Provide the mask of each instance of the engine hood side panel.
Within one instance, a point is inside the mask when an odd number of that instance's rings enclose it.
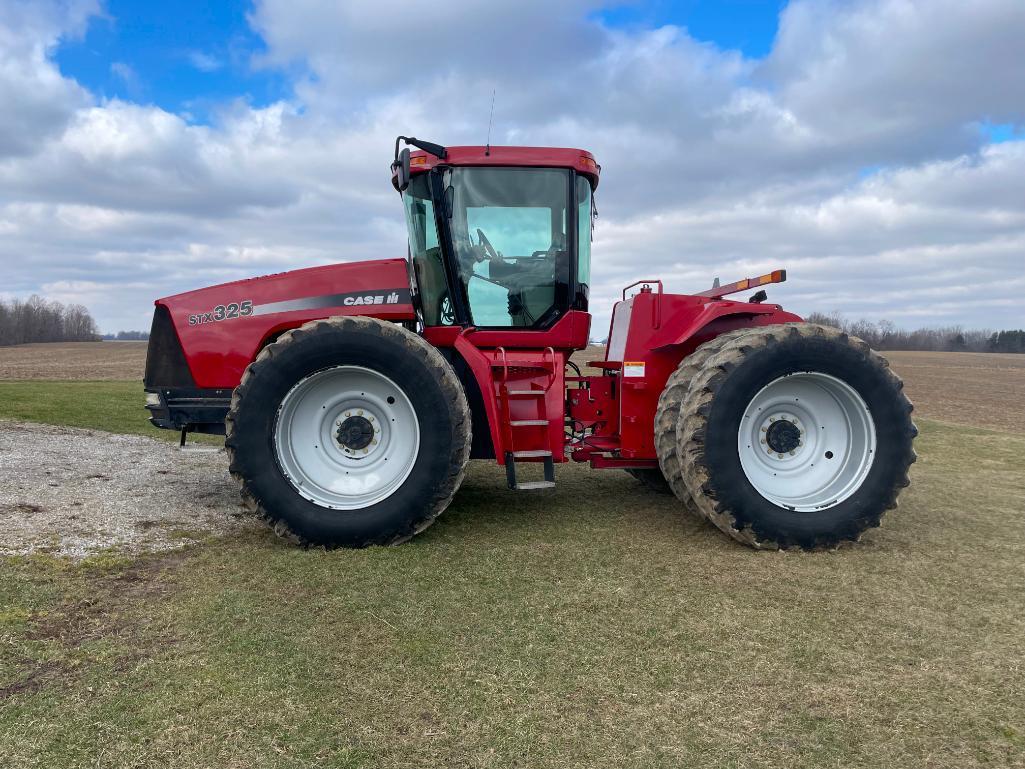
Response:
[[[157,300],[156,304],[168,310],[195,384],[198,388],[234,388],[240,382],[243,372],[269,338],[315,319],[344,315],[362,315],[397,321],[415,319],[406,260],[390,259],[315,267],[217,285]]]

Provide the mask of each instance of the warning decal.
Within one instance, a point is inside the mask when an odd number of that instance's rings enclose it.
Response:
[[[643,361],[639,362],[624,361],[622,366],[623,376],[626,377],[644,377],[645,373],[645,364]]]

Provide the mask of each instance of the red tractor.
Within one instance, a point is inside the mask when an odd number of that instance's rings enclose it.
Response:
[[[782,271],[687,295],[665,293],[660,280],[639,281],[614,307],[604,358],[587,363],[594,373],[582,374],[569,357],[588,346],[591,231],[600,168],[590,153],[573,148],[449,147],[399,136],[391,171],[408,222],[409,258],[315,267],[201,289],[157,301],[145,376],[150,421],[161,429],[222,434],[244,502],[282,534],[306,545],[354,547],[404,542],[431,524],[452,502],[470,458],[492,459],[505,467],[511,489],[552,488],[556,464],[571,461],[627,471],[652,487],[663,488],[732,537],[757,548],[830,548],[877,525],[907,482],[916,431],[900,380],[864,342],[831,328],[811,324],[767,301],[761,286],[786,280]],[[539,465],[540,480],[522,480],[527,464]],[[746,301],[727,298],[754,289]]]

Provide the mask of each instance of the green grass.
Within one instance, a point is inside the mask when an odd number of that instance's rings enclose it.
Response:
[[[141,435],[168,440],[179,440],[180,434],[175,431],[158,429],[148,422],[149,412],[145,410],[145,395],[142,384],[136,381],[0,381],[0,419],[28,421]],[[190,434],[190,441],[223,443],[223,437]]]
[[[399,548],[331,552],[296,550],[266,533],[200,543],[181,553],[130,559],[114,554],[74,563],[43,557],[0,559],[0,752],[4,766],[271,767],[682,767],[999,767],[1025,765],[1025,559],[1025,437],[921,421],[920,458],[900,507],[861,544],[829,553],[758,553],[736,545],[623,474],[562,465],[554,494],[517,494],[504,489],[501,469],[475,462],[451,509],[425,534]],[[114,408],[95,419],[117,426]],[[10,414],[0,394],[0,417]]]

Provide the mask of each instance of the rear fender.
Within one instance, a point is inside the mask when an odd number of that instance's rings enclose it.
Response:
[[[617,303],[610,332],[608,359],[620,362],[621,366],[616,370],[619,398],[620,457],[632,460],[648,460],[656,458],[653,426],[659,398],[669,377],[683,359],[699,346],[721,334],[735,329],[801,321],[800,316],[784,311],[779,305],[713,299],[697,296],[646,292]]]
[[[706,304],[680,329],[674,331],[672,339],[653,345],[654,350],[661,351],[685,345],[692,349],[704,342],[724,332],[747,325],[763,325],[801,319],[797,316],[785,313],[776,305],[748,304],[712,302]],[[787,320],[765,320],[766,315],[774,318],[778,315],[788,315]],[[701,338],[702,342],[693,343],[696,338]]]

